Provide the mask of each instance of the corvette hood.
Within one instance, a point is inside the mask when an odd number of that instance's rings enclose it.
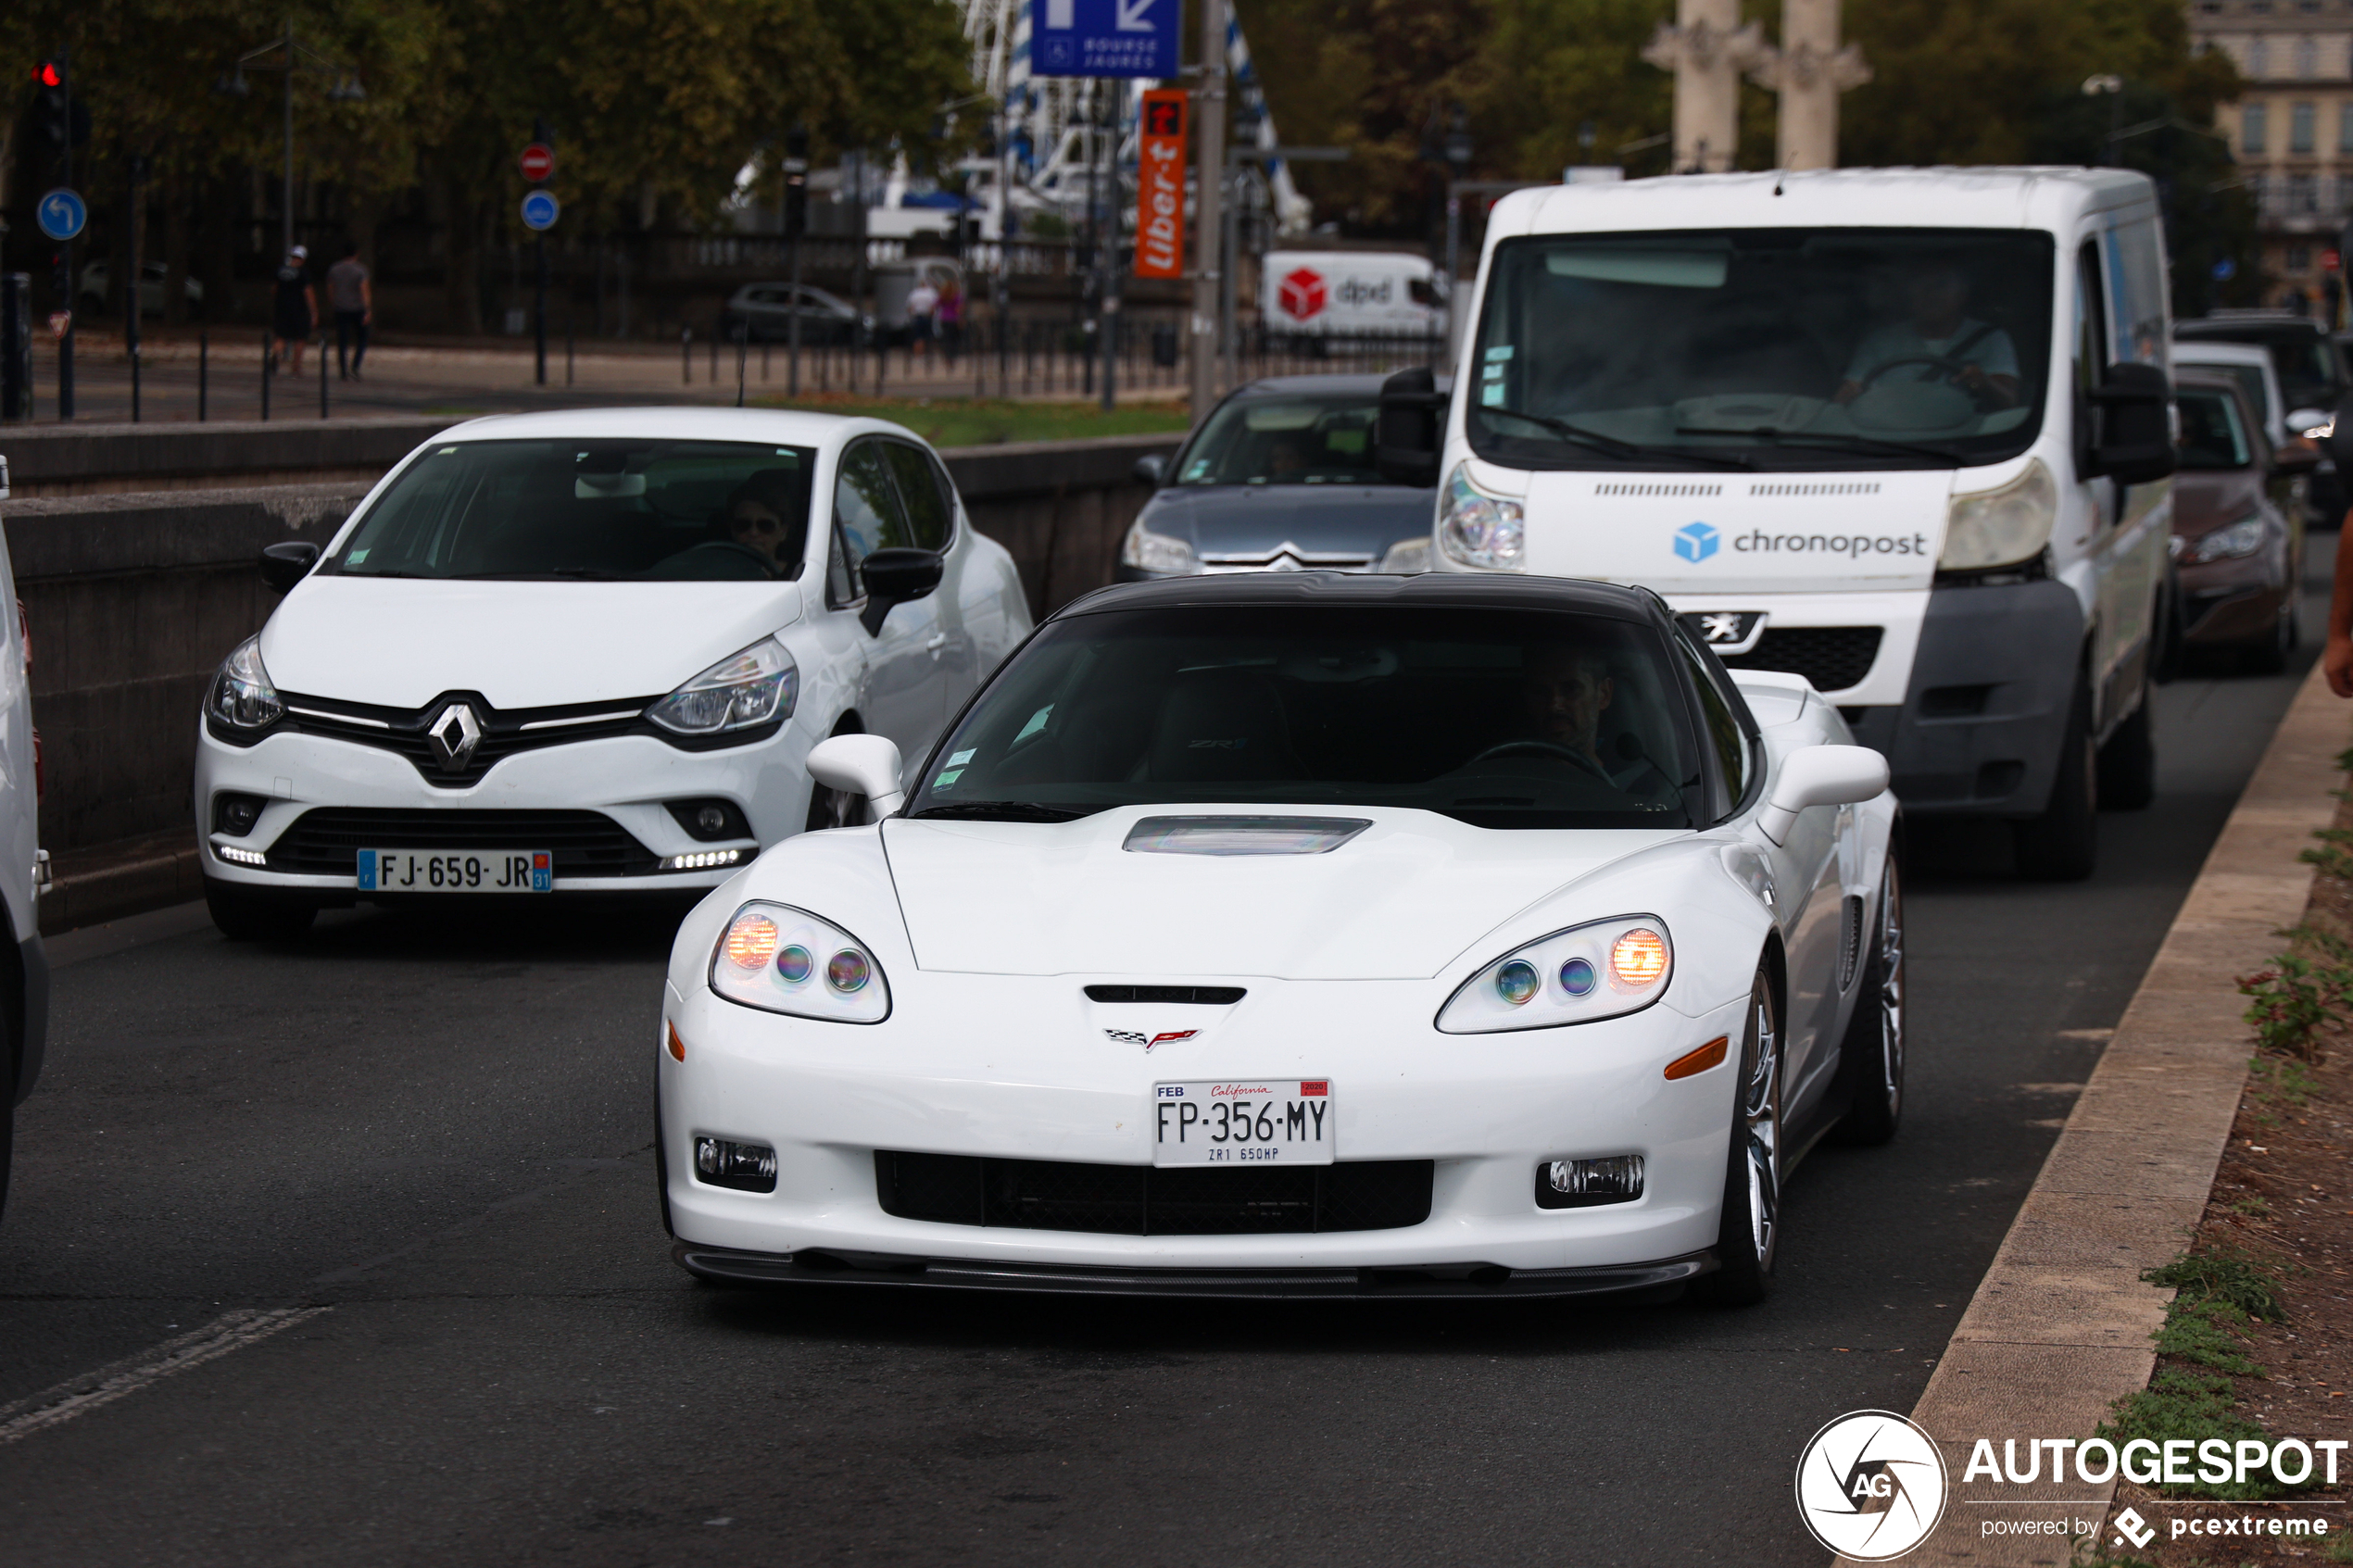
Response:
[[[1060,825],[890,819],[882,839],[918,963],[926,970],[1033,975],[1070,973],[1350,980],[1428,977],[1513,914],[1593,869],[1680,834],[1655,831],[1504,831],[1478,829],[1428,811],[1378,808],[1313,809],[1221,806],[1120,808]],[[1338,816],[1373,824],[1327,853],[1227,855],[1139,852],[1122,847],[1130,829],[1144,817]]]
[[[561,583],[498,581],[371,581],[354,577],[315,576],[297,585],[269,621],[260,639],[263,662],[275,684],[287,692],[396,708],[416,708],[453,689],[477,692],[497,709],[533,708],[662,695],[722,659],[799,618],[799,586],[791,583]]]

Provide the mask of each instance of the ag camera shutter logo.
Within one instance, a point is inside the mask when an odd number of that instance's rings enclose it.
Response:
[[[1721,537],[1718,530],[1704,521],[1693,521],[1678,530],[1673,537],[1673,546],[1676,556],[1687,561],[1695,563],[1707,559],[1721,548]]]
[[[1904,1417],[1881,1411],[1863,1411],[1838,1417],[1819,1430],[1806,1446],[1799,1461],[1795,1481],[1796,1501],[1805,1525],[1825,1549],[1857,1562],[1886,1562],[1905,1555],[1926,1539],[1940,1521],[1947,1500],[1948,1483],[1942,1455],[1927,1432]]]

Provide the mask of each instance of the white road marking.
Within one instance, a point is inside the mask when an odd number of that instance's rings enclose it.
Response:
[[[0,1446],[6,1446],[36,1432],[58,1425],[171,1376],[261,1340],[329,1311],[326,1307],[233,1311],[197,1329],[0,1408]]]

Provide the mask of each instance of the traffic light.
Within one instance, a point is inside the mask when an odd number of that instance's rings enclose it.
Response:
[[[809,133],[805,125],[794,125],[786,132],[784,169],[784,232],[788,237],[798,238],[805,233],[807,219],[807,184]]]
[[[64,153],[69,147],[85,145],[89,139],[89,116],[85,106],[71,97],[65,63],[53,58],[39,62],[32,73],[36,90],[32,129],[37,139],[56,153]]]

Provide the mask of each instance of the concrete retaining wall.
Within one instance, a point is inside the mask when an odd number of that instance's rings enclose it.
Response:
[[[42,843],[54,853],[185,826],[199,702],[221,657],[263,622],[275,603],[254,565],[263,545],[295,538],[324,543],[383,469],[443,425],[402,422],[408,433],[361,477],[333,483],[106,494],[43,495],[0,504],[0,513],[31,636],[34,710],[43,743]],[[977,526],[1013,552],[1038,615],[1109,581],[1121,539],[1149,493],[1129,473],[1138,456],[1172,450],[1176,438],[1126,438],[969,449],[943,454]],[[15,469],[24,447],[12,431],[5,445]],[[324,450],[337,459],[376,451],[356,446]],[[130,447],[144,473],[166,471]],[[53,451],[50,474],[72,472]],[[294,426],[253,426],[272,435]]]

